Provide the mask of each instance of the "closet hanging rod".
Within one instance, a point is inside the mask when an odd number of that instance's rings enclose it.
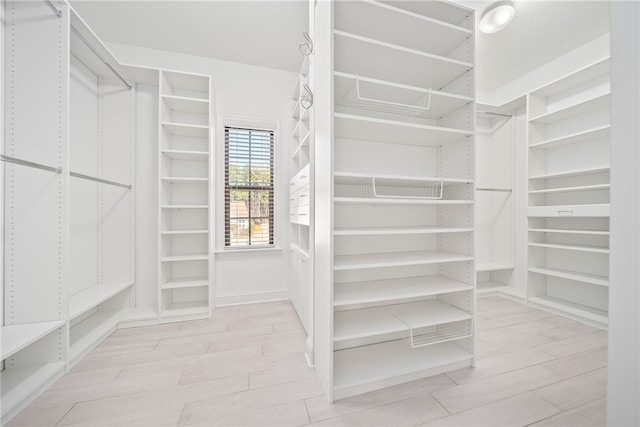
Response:
[[[45,3],[52,9],[58,18],[61,18],[62,16],[62,10],[57,8],[50,0],[44,0]]]
[[[512,189],[508,189],[492,188],[476,188],[476,191],[480,191],[497,192],[506,192],[511,193],[512,191]]]
[[[70,172],[69,175],[73,177],[84,179],[101,183],[120,187],[128,189],[130,189],[133,187],[129,184],[124,184],[113,181],[103,179],[87,175],[82,174],[75,172]]]
[[[54,167],[38,163],[28,161],[9,156],[4,155],[0,155],[0,160],[6,162],[15,164],[34,168],[48,171],[53,172],[60,174],[63,170],[59,167]]]
[[[107,61],[101,57],[101,56],[84,36],[73,26],[70,27],[72,31],[94,54],[97,58],[107,66],[131,91],[132,87]]]
[[[508,114],[498,113],[486,111],[477,111],[477,114],[496,115],[495,116],[507,117],[510,118],[514,116],[512,114]]]

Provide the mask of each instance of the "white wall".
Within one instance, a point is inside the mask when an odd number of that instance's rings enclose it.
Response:
[[[640,3],[616,1],[612,3],[612,26],[611,49],[612,81],[611,190],[611,225],[610,290],[608,374],[608,426],[640,426],[640,216],[640,149],[638,143],[640,139],[640,125],[638,121],[640,114]]]
[[[248,302],[287,297],[287,255],[288,227],[288,147],[291,125],[287,113],[290,99],[297,77],[295,73],[208,58],[118,44],[108,45],[120,63],[210,75],[214,89],[215,110],[219,118],[242,117],[262,123],[267,122],[279,124],[280,134],[276,142],[276,196],[276,250],[217,252],[215,265],[216,305],[241,302]],[[148,157],[156,149],[157,138],[138,139],[137,156],[138,168],[150,172],[144,175],[137,174],[137,188],[157,191],[157,165],[157,156]],[[157,231],[157,212],[152,204],[140,199],[150,197],[139,191],[137,195],[138,220],[138,237],[149,236]],[[138,285],[146,288],[146,283],[157,285],[158,281],[156,267],[145,265],[153,261],[151,256],[140,259],[137,274]],[[157,254],[157,239],[140,238],[137,254]],[[221,201],[220,182],[215,182],[216,201]],[[223,144],[220,129],[216,129],[216,144]],[[216,231],[223,219],[216,208]],[[217,158],[216,167],[221,169],[223,159]],[[219,146],[214,149],[214,153],[220,152]],[[217,235],[216,240],[224,237]],[[151,149],[148,144],[155,144]]]

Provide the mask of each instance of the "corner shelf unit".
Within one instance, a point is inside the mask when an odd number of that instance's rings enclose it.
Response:
[[[160,148],[159,153],[159,242],[159,282],[158,295],[159,317],[161,323],[209,318],[211,313],[212,276],[210,255],[212,251],[211,190],[211,85],[208,76],[164,70],[160,70],[159,99]]]
[[[475,309],[474,200],[474,130],[473,11],[449,3],[411,2],[358,1],[317,3],[317,50],[326,49],[332,53],[316,63],[317,82],[322,91],[316,95],[320,116],[316,116],[316,135],[323,135],[324,145],[316,147],[315,170],[317,212],[315,255],[316,304],[315,309],[316,369],[330,401],[471,365],[474,356],[472,327]]]
[[[609,106],[610,92],[609,59],[605,58],[531,92],[528,96],[528,277],[528,300],[530,304],[603,327],[607,326],[609,251],[610,128]]]

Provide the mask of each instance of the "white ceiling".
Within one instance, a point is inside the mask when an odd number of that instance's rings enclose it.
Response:
[[[303,41],[302,34],[307,28],[307,0],[173,0],[169,1],[147,0],[112,0],[106,1],[84,0],[70,0],[73,6],[101,38],[106,41],[203,56],[296,72],[301,60],[298,45]],[[588,0],[520,0],[516,3],[516,17],[504,31],[490,35],[477,33],[477,85],[480,90],[491,91],[604,34],[609,30],[609,1]],[[463,4],[475,8],[478,16],[491,1],[485,0],[457,0]]]

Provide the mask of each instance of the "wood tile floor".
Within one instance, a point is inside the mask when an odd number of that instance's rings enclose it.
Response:
[[[480,298],[478,302],[477,340],[478,357],[476,366],[343,400],[330,406],[323,395],[313,370],[307,367],[303,355],[306,337],[289,302],[274,302],[217,309],[213,320],[118,330],[8,424],[12,426],[298,426],[311,424],[325,426],[605,426],[607,335],[604,331],[501,298]]]

